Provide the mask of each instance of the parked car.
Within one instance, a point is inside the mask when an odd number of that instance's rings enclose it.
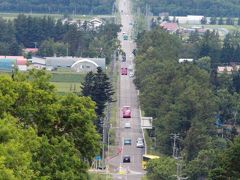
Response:
[[[131,126],[130,122],[126,122],[125,124],[125,128],[131,128]]]
[[[123,106],[122,110],[123,114],[123,118],[131,118],[131,111],[130,106]]]
[[[124,155],[123,158],[123,163],[130,163],[131,161],[130,156],[128,155]]]
[[[138,138],[136,142],[136,147],[139,148],[144,148],[144,142],[143,138]]]
[[[131,139],[129,138],[124,138],[124,145],[131,145]]]

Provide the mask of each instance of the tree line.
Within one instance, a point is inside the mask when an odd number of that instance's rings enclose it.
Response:
[[[0,3],[0,11],[3,12],[7,12],[28,13],[56,13],[61,14],[65,13],[73,14],[71,13],[78,14],[110,14],[112,13],[112,9],[114,2],[114,0],[107,0],[109,1],[101,0],[92,0],[88,1],[78,0],[67,0],[69,1],[61,0],[50,0],[46,1],[36,0],[22,0],[14,1],[8,0]]]
[[[198,15],[202,15],[210,17],[214,16],[217,17],[238,17],[240,8],[239,1],[231,0],[227,1],[223,0],[214,0],[207,2],[204,0],[193,1],[187,0],[173,0],[169,2],[168,0],[139,0],[135,0],[138,6],[140,6],[142,10],[142,12],[145,12],[146,8],[146,4],[150,5],[152,11],[154,15],[159,15],[159,13],[167,12],[171,15],[176,16],[183,16],[193,14]]]
[[[98,29],[92,29],[88,27],[86,23],[80,28],[76,25],[67,23],[63,23],[60,19],[56,22],[53,18],[49,17],[36,17],[26,16],[21,14],[13,21],[7,21],[0,18],[0,54],[5,55],[18,55],[22,54],[22,47],[39,47],[39,51],[38,55],[43,56],[64,56],[68,55],[71,56],[94,57],[101,57],[106,58],[108,64],[109,63],[112,55],[113,50],[117,48],[118,45],[117,40],[117,34],[120,30],[120,26],[114,24],[108,23],[102,26]]]
[[[155,151],[161,155],[160,160],[155,160],[149,163],[147,170],[147,175],[149,179],[170,179],[174,178],[176,166],[176,160],[171,157],[172,151],[173,141],[170,136],[174,133],[178,133],[181,138],[176,140],[177,155],[182,157],[183,170],[183,174],[190,179],[197,179],[201,178],[218,179],[221,177],[240,178],[240,171],[235,168],[234,163],[239,161],[239,141],[237,129],[240,123],[239,108],[239,72],[232,74],[217,74],[216,69],[216,63],[220,62],[221,51],[219,51],[222,47],[218,40],[219,37],[216,32],[207,31],[203,36],[200,37],[193,33],[188,42],[182,40],[176,35],[171,35],[161,28],[156,28],[151,31],[138,34],[137,47],[135,82],[140,91],[140,102],[146,116],[152,116],[154,119],[153,123],[154,129],[148,131],[149,136],[156,136],[156,146]],[[178,59],[184,57],[190,57],[194,54],[195,61],[191,63],[179,63]],[[195,41],[195,37],[200,38]]]

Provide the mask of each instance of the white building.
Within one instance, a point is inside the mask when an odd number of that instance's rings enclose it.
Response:
[[[189,62],[193,62],[193,59],[184,58],[180,58],[178,62],[180,63]]]
[[[92,28],[97,28],[101,26],[102,24],[103,26],[103,21],[97,18],[93,18],[93,19],[89,21],[92,25],[94,27]]]
[[[174,16],[176,17],[172,16],[169,16],[169,20],[170,20],[172,21],[175,17],[176,22],[177,20],[179,24],[184,24],[197,25],[201,24],[201,19],[205,16],[193,15],[189,15],[185,16]]]

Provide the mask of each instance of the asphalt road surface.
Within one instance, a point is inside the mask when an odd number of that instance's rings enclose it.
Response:
[[[117,119],[119,127],[116,130],[118,140],[117,140],[119,148],[121,152],[115,157],[110,159],[107,163],[112,167],[113,167],[110,173],[113,175],[113,179],[117,179],[140,180],[145,173],[142,169],[141,163],[142,159],[142,155],[144,154],[145,150],[144,148],[136,148],[136,141],[138,137],[143,137],[142,133],[139,107],[137,97],[137,91],[133,82],[133,77],[130,77],[128,71],[128,75],[120,75],[120,80],[119,105],[119,118]],[[132,50],[136,47],[134,42],[131,38],[133,19],[131,15],[131,7],[130,0],[119,0],[119,10],[121,14],[121,24],[123,25],[121,33],[119,33],[119,39],[121,42],[122,48],[126,55],[126,62],[121,62],[120,58],[120,68],[125,67],[134,66]],[[121,110],[123,106],[131,106],[131,118],[123,118],[122,115],[122,110]],[[131,163],[123,163],[123,155],[129,155],[131,159]],[[124,138],[131,138],[131,145],[124,145]],[[125,122],[130,122],[132,128],[125,128]],[[128,35],[128,40],[124,40],[123,35]],[[121,73],[121,70],[118,71]]]

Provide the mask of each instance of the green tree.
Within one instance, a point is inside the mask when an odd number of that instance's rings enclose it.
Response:
[[[99,66],[96,73],[92,74],[92,72],[88,73],[83,84],[83,88],[82,95],[91,97],[92,100],[96,102],[96,112],[99,117],[102,117],[104,112],[105,107],[107,102],[112,102],[112,95],[114,94],[112,85],[107,75],[102,70]]]
[[[30,179],[38,177],[38,171],[32,168],[33,158],[32,159],[33,154],[37,151],[40,146],[40,142],[41,138],[37,137],[37,136],[33,128],[24,128],[16,119],[9,115],[5,115],[5,117],[1,118],[0,125],[0,158],[0,179],[12,180],[13,179]]]
[[[36,176],[41,179],[62,179],[60,180],[67,179],[67,180],[74,179],[87,179],[87,172],[86,172],[88,167],[83,161],[83,156],[81,160],[80,158],[81,156],[78,150],[74,147],[73,143],[72,143],[68,141],[63,137],[53,137],[49,139],[47,137],[43,137],[42,140],[41,145],[38,150],[38,151],[34,153],[33,158],[34,162],[32,164],[33,169],[40,173]]]
[[[218,25],[223,25],[224,24],[223,19],[223,17],[220,17],[218,21]]]
[[[76,95],[71,94],[64,97],[60,100],[61,107],[58,111],[60,122],[57,126],[58,132],[59,135],[64,136],[68,138],[74,142],[75,146],[79,151],[84,158],[91,161],[93,157],[99,153],[100,146],[99,142],[100,138],[96,131],[96,129],[93,124],[96,119],[95,108],[95,103],[88,98],[84,97],[79,97]]]
[[[167,157],[160,157],[160,159],[155,159],[148,162],[147,167],[147,178],[153,180],[168,180],[177,179],[173,176],[176,172],[176,162],[173,158]]]
[[[239,164],[240,150],[239,152],[240,146],[240,139],[238,136],[231,145],[229,148],[228,148],[220,154],[218,161],[219,161],[219,166],[214,169],[210,171],[209,177],[212,179],[222,180],[223,179],[238,179],[240,176]]]
[[[214,25],[215,24],[217,23],[217,18],[215,17],[211,17],[210,20],[210,24]]]
[[[232,18],[230,17],[229,16],[226,20],[226,25],[234,25],[234,22]]]
[[[208,29],[204,34],[200,42],[200,47],[199,58],[206,56],[209,56],[211,58],[212,62],[211,61],[211,66],[215,63],[219,61],[220,54],[221,50],[221,46],[219,36],[220,35],[216,32],[215,31],[211,32]]]
[[[41,56],[46,57],[50,57],[55,55],[54,41],[51,39],[43,41],[39,48],[38,54]]]
[[[218,164],[218,156],[216,156],[220,153],[213,149],[208,149],[210,150],[204,150],[200,151],[198,155],[194,160],[190,161],[186,168],[185,173],[186,171],[186,173],[190,180],[191,179],[207,178],[208,176],[209,170],[216,168]]]
[[[200,68],[205,70],[210,73],[211,69],[211,58],[209,57],[203,57],[195,61],[198,67],[200,67]]]
[[[240,25],[240,18],[238,18],[237,25]]]
[[[201,24],[205,25],[206,23],[207,25],[207,18],[205,17],[204,16],[201,20]]]

